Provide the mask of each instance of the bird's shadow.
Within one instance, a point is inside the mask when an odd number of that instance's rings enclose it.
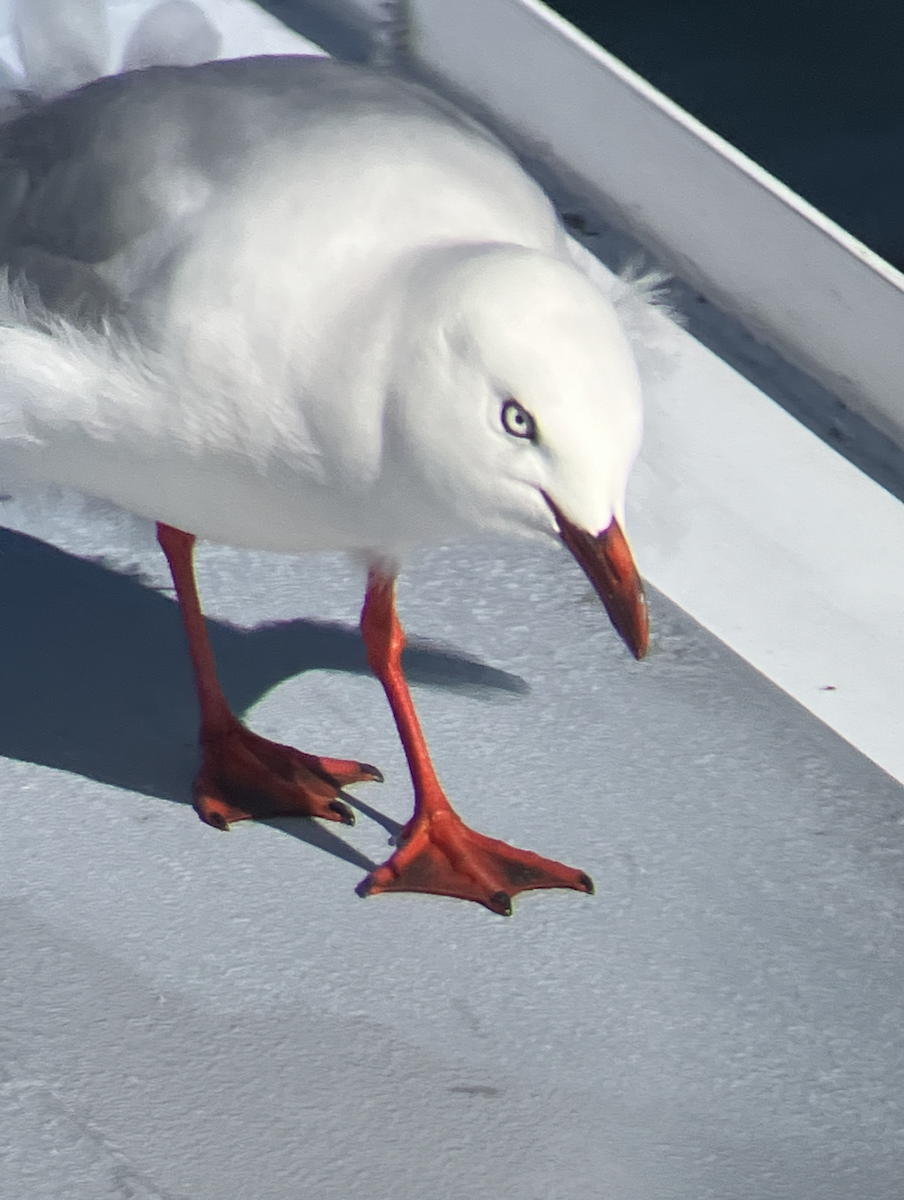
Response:
[[[191,803],[191,779],[197,767],[198,707],[178,607],[172,600],[131,577],[73,556],[18,532],[0,528],[0,755],[61,769],[128,790],[179,803]],[[296,620],[245,630],[208,618],[207,625],[225,694],[236,712],[242,713],[283,680],[315,668],[367,675],[369,669],[359,631],[337,624]],[[420,644],[405,651],[406,674],[414,682],[482,694],[526,692],[524,680],[448,650]],[[367,870],[375,865],[332,832],[309,821],[288,819],[269,823]],[[369,805],[348,796],[358,811],[382,824],[391,833],[399,831],[395,822]]]

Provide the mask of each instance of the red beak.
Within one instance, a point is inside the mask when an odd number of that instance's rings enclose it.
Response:
[[[649,614],[641,580],[623,532],[615,518],[605,530],[595,535],[577,527],[560,510],[552,499],[544,493],[544,497],[556,519],[561,537],[587,576],[603,603],[614,627],[636,659],[642,659],[647,652],[649,637]]]

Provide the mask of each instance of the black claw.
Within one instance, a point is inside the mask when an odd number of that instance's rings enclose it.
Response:
[[[335,799],[330,801],[328,806],[331,811],[339,816],[341,823],[350,826],[355,825],[355,814],[347,805]]]
[[[366,898],[369,895],[373,880],[372,875],[368,875],[356,886],[355,891],[358,896],[362,898]]]
[[[512,916],[512,904],[511,897],[503,891],[498,891],[490,896],[490,903],[493,909],[501,915]]]
[[[385,782],[384,776],[380,770],[371,764],[363,763],[358,763],[358,767],[361,772],[372,776],[371,781],[381,783]]]
[[[579,873],[578,880],[584,888],[587,894],[591,895],[595,894],[595,887],[593,881],[590,876],[585,873]]]

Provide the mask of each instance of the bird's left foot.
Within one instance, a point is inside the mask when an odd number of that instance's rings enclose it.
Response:
[[[526,890],[550,888],[566,888],[592,894],[595,888],[590,877],[583,872],[478,833],[466,826],[451,808],[444,807],[440,812],[413,817],[400,836],[398,848],[389,860],[364,879],[357,889],[362,897],[392,890],[444,895],[474,901],[501,915],[512,915],[512,897]]]
[[[337,796],[343,787],[362,781],[382,781],[382,774],[370,764],[315,756],[261,737],[236,720],[234,726],[218,736],[202,739],[202,764],[194,783],[195,810],[204,822],[223,830],[235,821],[286,816],[315,817],[351,825],[356,821],[352,809]]]

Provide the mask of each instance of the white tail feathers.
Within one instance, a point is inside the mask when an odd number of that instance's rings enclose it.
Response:
[[[14,31],[20,57],[25,70],[24,89],[44,97],[65,92],[107,73],[110,39],[105,0],[16,0],[14,11]]]
[[[194,0],[163,0],[147,11],[130,34],[121,55],[115,52],[106,0],[12,0],[13,35],[24,72],[22,77],[0,62],[0,110],[15,109],[15,93],[28,93],[48,100],[107,74],[154,65],[188,65],[218,58],[222,41],[220,32]]]
[[[123,53],[120,71],[142,68],[153,65],[189,65],[216,59],[221,52],[222,36],[200,8],[190,0],[164,0],[147,12],[132,33]]]

